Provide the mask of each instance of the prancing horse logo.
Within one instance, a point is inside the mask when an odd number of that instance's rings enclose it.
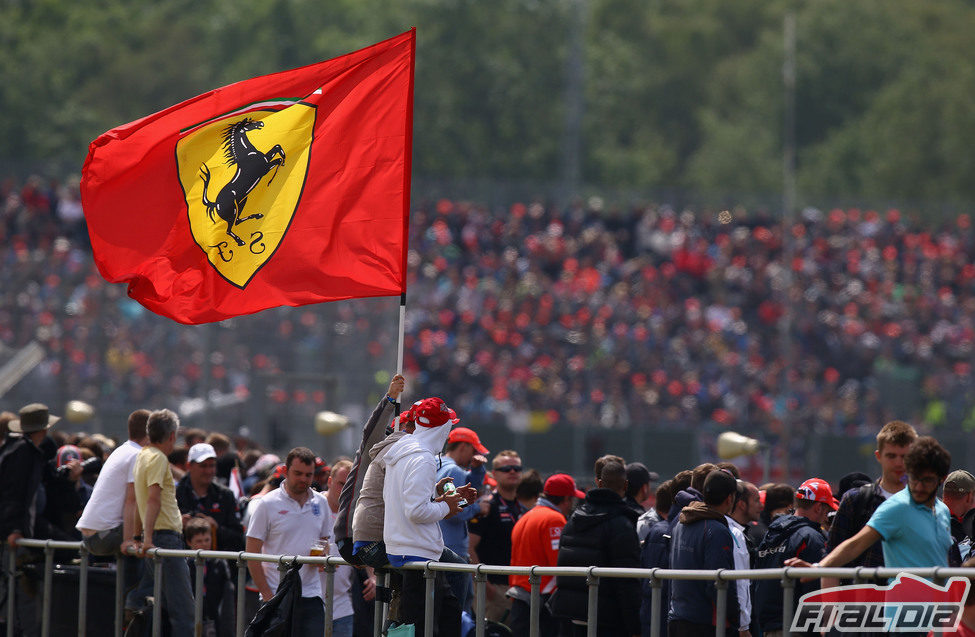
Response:
[[[282,243],[298,208],[308,171],[316,118],[316,106],[303,102],[283,101],[279,103],[266,102],[245,111],[229,113],[198,124],[183,131],[176,147],[176,161],[188,217],[190,233],[212,267],[228,282],[242,289],[273,256]]]
[[[245,221],[263,219],[264,213],[255,213],[242,217],[249,194],[266,174],[273,168],[275,173],[268,182],[269,187],[275,176],[279,167],[284,165],[285,154],[280,144],[275,144],[270,151],[263,153],[254,147],[246,135],[250,131],[264,128],[264,122],[246,117],[227,126],[223,132],[223,147],[228,166],[236,166],[236,172],[229,182],[221,188],[214,202],[209,199],[207,192],[211,176],[209,168],[204,162],[200,170],[203,186],[202,200],[211,221],[215,221],[214,213],[227,224],[226,233],[240,246],[244,246],[246,242],[233,232],[235,226]]]

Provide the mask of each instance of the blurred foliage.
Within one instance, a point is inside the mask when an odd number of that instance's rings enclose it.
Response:
[[[644,189],[669,188],[741,192],[777,192],[781,185],[783,18],[790,6],[798,15],[797,139],[800,191],[806,195],[975,201],[973,170],[975,59],[968,53],[975,24],[975,3],[963,0],[823,0],[800,2],[793,0],[449,0],[214,0],[204,3],[176,0],[0,0],[0,158],[30,162],[66,158],[80,165],[90,141],[104,131],[220,85],[336,56],[417,26],[418,44],[414,166],[417,177],[557,180],[563,159],[567,58],[574,19],[584,25],[584,105],[581,162],[584,182],[611,187]]]

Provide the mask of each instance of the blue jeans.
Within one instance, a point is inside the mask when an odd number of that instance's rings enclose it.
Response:
[[[470,612],[472,600],[472,577],[470,573],[460,572],[447,572],[445,575],[450,587],[458,601],[462,610]],[[439,561],[463,564],[468,564],[469,561],[448,547],[445,548]]]
[[[165,557],[160,560],[162,571],[162,581],[161,602],[169,617],[172,635],[192,635],[194,631],[194,601],[189,570],[185,557]],[[154,570],[156,566],[156,559],[146,559],[142,581],[129,595],[126,600],[126,607],[138,608],[143,605],[145,599],[139,599],[139,594],[153,590]],[[158,530],[153,533],[152,539],[155,546],[162,549],[184,550],[182,534],[166,530]]]
[[[332,623],[332,633],[333,637],[352,637],[354,628],[354,615],[348,615],[338,619],[334,619]]]
[[[323,637],[325,630],[325,612],[323,600],[319,597],[302,597],[299,603],[297,622],[293,622],[292,635],[299,637]]]

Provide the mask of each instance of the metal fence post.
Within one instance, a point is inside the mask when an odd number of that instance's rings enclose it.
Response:
[[[593,569],[596,567],[589,567],[587,578],[588,596],[587,623],[587,637],[597,637],[598,609],[598,596],[599,578],[593,575]]]
[[[162,571],[161,557],[158,554],[158,548],[153,548],[151,557],[153,568],[153,612],[152,637],[160,637],[162,633],[161,625],[162,621],[161,605]]]
[[[484,637],[486,614],[485,610],[486,596],[486,576],[481,573],[481,564],[477,564],[474,576],[474,589],[477,602],[476,607],[478,611],[475,618],[475,637]]]
[[[200,550],[197,550],[197,554],[195,559],[194,588],[194,633],[196,637],[202,637],[203,621],[204,573],[205,562],[200,555]]]
[[[725,637],[725,627],[727,616],[727,596],[728,582],[720,577],[723,569],[719,569],[716,575],[715,585],[717,596],[715,624],[715,633],[716,637]]]
[[[8,572],[7,601],[7,637],[14,637],[15,613],[16,568],[17,570],[16,553],[17,549],[7,547],[7,551],[9,556]]]
[[[434,607],[435,581],[436,573],[430,569],[431,560],[426,563],[424,567],[425,590],[424,613],[424,637],[433,637]]]
[[[790,633],[792,624],[794,608],[794,598],[795,580],[788,576],[790,568],[786,568],[783,572],[782,584],[783,594],[783,627],[782,629],[784,633]]]
[[[44,549],[45,558],[44,567],[43,594],[41,632],[41,637],[49,637],[50,633],[52,584],[53,580],[53,553],[54,549],[50,547],[50,540],[47,540]]]
[[[79,573],[78,622],[78,633],[79,637],[85,637],[86,633],[87,611],[88,583],[88,551],[83,543],[79,550],[80,554]]]
[[[124,617],[123,612],[124,606],[125,576],[125,558],[124,554],[118,553],[116,557],[115,594],[115,607],[114,611],[115,631],[115,635],[123,635],[123,630]]]
[[[388,574],[383,571],[374,571],[374,575],[376,579],[376,594],[374,606],[374,614],[373,618],[374,624],[373,636],[378,637],[382,634],[384,621],[384,612],[386,603],[381,597],[380,590],[389,590],[388,584],[390,579]]]
[[[236,615],[236,637],[243,637],[245,632],[245,623],[247,619],[245,611],[246,603],[246,588],[247,564],[243,557],[244,552],[240,551],[237,558],[238,563],[237,582]]]
[[[532,566],[529,574],[530,592],[530,620],[529,629],[530,633],[529,637],[540,637],[540,608],[541,604],[540,593],[540,577],[535,572],[535,566]]]
[[[334,611],[335,588],[334,586],[335,566],[327,560],[325,567],[325,597],[326,601],[325,608],[325,637],[332,637],[332,626]]]
[[[662,582],[655,576],[658,569],[654,568],[650,578],[651,594],[651,618],[650,637],[661,637],[660,632],[660,617],[662,602]]]

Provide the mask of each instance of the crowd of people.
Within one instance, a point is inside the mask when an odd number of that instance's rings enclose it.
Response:
[[[473,425],[526,412],[543,425],[695,427],[708,431],[729,428],[775,443],[787,415],[796,446],[805,434],[829,432],[869,440],[871,431],[897,416],[949,433],[975,428],[975,390],[970,362],[975,334],[975,230],[967,214],[940,222],[909,217],[896,210],[808,209],[788,224],[761,211],[675,210],[661,204],[612,209],[593,199],[561,207],[537,201],[497,207],[443,200],[417,204],[411,216],[405,364],[419,395],[447,395]],[[388,367],[388,354],[395,342],[395,300],[335,303],[329,321],[313,308],[271,310],[238,320],[207,343],[205,335],[151,315],[99,277],[88,249],[75,185],[50,184],[34,177],[22,185],[7,179],[0,189],[0,343],[13,350],[37,340],[46,356],[31,378],[31,386],[50,395],[82,399],[101,407],[170,403],[216,391],[247,398],[258,374],[320,370],[323,350],[362,352],[364,369],[351,385],[376,385],[370,374]],[[271,400],[322,408],[323,391],[272,391]]]
[[[878,471],[849,473],[836,484],[814,476],[795,486],[785,483],[751,484],[731,462],[703,463],[664,480],[635,458],[607,454],[597,459],[586,491],[566,472],[541,477],[515,449],[491,452],[443,399],[432,396],[401,407],[406,379],[397,373],[362,429],[362,442],[355,456],[327,463],[307,447],[295,447],[283,458],[235,443],[221,434],[183,428],[172,410],[135,410],[127,420],[128,440],[117,443],[103,436],[68,435],[58,431],[59,417],[37,402],[0,416],[5,431],[0,453],[0,560],[6,565],[13,550],[23,565],[39,557],[16,544],[22,537],[81,540],[94,560],[126,570],[126,621],[145,620],[156,567],[162,569],[162,611],[174,635],[193,632],[192,558],[139,559],[153,548],[219,550],[280,555],[337,555],[351,564],[336,569],[331,597],[322,567],[293,565],[283,576],[277,563],[248,562],[250,597],[247,620],[258,624],[284,612],[295,634],[321,636],[330,615],[333,635],[372,635],[375,600],[389,603],[388,626],[411,625],[419,635],[426,621],[424,572],[400,567],[430,561],[495,565],[699,569],[866,566],[909,567],[975,566],[971,553],[975,515],[975,475],[953,466],[951,453],[932,436],[921,436],[903,420],[888,421],[875,435]],[[720,608],[713,581],[670,579],[662,585],[662,612],[653,617],[650,580],[603,578],[598,589],[597,635],[649,635],[656,620],[662,635],[676,637],[713,635]],[[515,636],[530,633],[532,580],[528,575],[488,575],[483,604],[474,596],[471,573],[434,572],[434,635],[469,636],[477,615]],[[781,580],[735,580],[726,593],[726,629],[743,637],[784,633]],[[540,577],[539,635],[584,635],[588,628],[589,588],[585,576]],[[233,633],[236,563],[207,558],[204,565],[204,621],[208,636]],[[37,591],[19,584],[15,616],[23,635],[37,630]],[[840,582],[825,578],[796,581],[794,597]],[[975,598],[972,594],[956,634],[975,632]],[[279,609],[285,588],[298,600],[287,611]],[[376,586],[376,572],[390,575],[387,586]]]

